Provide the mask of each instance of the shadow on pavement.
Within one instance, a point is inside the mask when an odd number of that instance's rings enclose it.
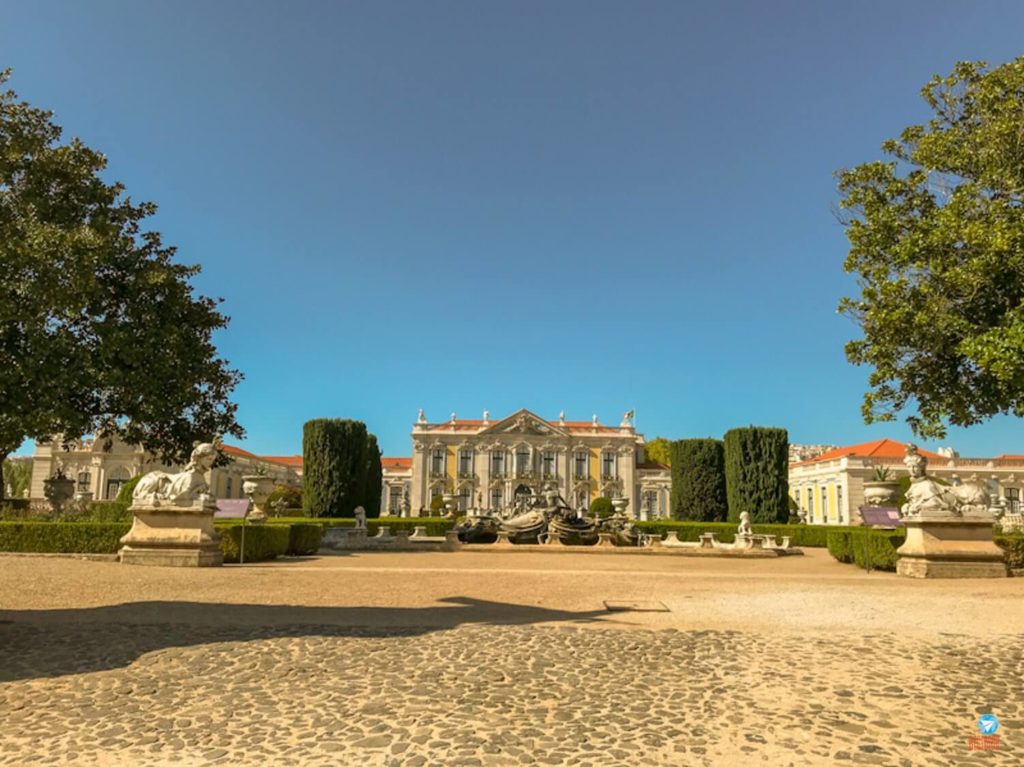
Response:
[[[0,610],[1,682],[95,672],[127,666],[146,653],[162,649],[225,642],[250,641],[280,637],[388,637],[417,636],[469,624],[514,625],[555,622],[588,623],[608,614],[603,610],[576,612],[458,597],[439,600],[446,606],[409,608],[397,607],[329,607],[181,602],[138,602],[90,608],[49,610]]]

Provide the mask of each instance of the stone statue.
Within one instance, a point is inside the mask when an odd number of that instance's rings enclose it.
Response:
[[[941,485],[927,475],[927,458],[919,453],[915,444],[911,443],[906,446],[904,462],[910,475],[910,485],[905,495],[906,502],[901,509],[902,515],[906,517],[954,515],[960,515],[960,499],[947,487]]]
[[[737,535],[747,536],[752,535],[752,531],[749,512],[745,511],[740,513],[740,520],[737,532]]]
[[[355,529],[361,529],[365,530],[367,526],[366,521],[367,517],[365,509],[361,506],[357,506],[354,511],[354,515],[356,520]]]
[[[422,424],[428,423],[426,419],[424,409],[420,408],[418,414],[417,423]]]
[[[137,484],[133,493],[133,503],[153,506],[168,505],[185,506],[204,505],[212,501],[205,475],[211,468],[217,456],[217,447],[211,443],[202,443],[195,447],[191,454],[190,460],[182,472],[175,474],[158,471],[149,472]]]

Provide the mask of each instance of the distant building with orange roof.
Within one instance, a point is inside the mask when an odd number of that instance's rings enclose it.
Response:
[[[908,472],[903,463],[907,444],[891,439],[880,439],[869,442],[829,449],[810,459],[791,462],[789,470],[790,495],[812,524],[860,524],[859,507],[865,504],[865,483],[872,481],[877,468],[887,469],[892,480],[907,476]],[[980,481],[986,483],[995,501],[1005,501],[1008,511],[1019,511],[1024,480],[1024,455],[1003,455],[993,458],[964,458],[950,448],[927,450],[919,447],[918,452],[928,459],[928,473],[953,484],[963,481]]]

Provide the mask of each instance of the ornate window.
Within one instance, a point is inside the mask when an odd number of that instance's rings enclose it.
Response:
[[[545,478],[553,478],[557,476],[557,463],[554,451],[544,451],[542,458],[542,471]]]
[[[503,489],[499,487],[495,488],[492,488],[490,496],[491,500],[490,507],[493,510],[497,510],[503,508],[504,496]]]
[[[617,477],[617,454],[613,451],[606,451],[602,453],[602,479],[611,479]]]
[[[808,517],[812,522],[814,515],[814,496],[812,488],[808,488],[807,497],[807,507]]]
[[[837,484],[836,489],[836,499],[837,515],[839,524],[843,524],[844,520],[843,497],[843,490],[841,486]]]
[[[403,505],[404,495],[402,486],[388,485],[389,501],[389,510],[392,516],[400,516],[403,510]]]
[[[575,470],[575,477],[578,479],[587,478],[589,475],[588,461],[589,463],[589,454],[584,451],[577,451],[574,456]]]
[[[76,490],[79,492],[88,492],[91,484],[91,474],[87,471],[82,471],[77,474],[77,485]]]
[[[459,490],[458,497],[458,510],[464,513],[469,509],[471,497],[471,491],[468,487],[464,487]]]
[[[490,456],[490,473],[492,477],[497,477],[504,476],[505,472],[505,454],[504,450],[492,450]]]
[[[1016,514],[1020,513],[1021,505],[1019,488],[1008,488],[1010,487],[1004,489],[1004,496],[1007,502],[1007,509],[1008,513]]]
[[[471,476],[473,472],[472,470],[473,460],[473,451],[470,449],[463,449],[459,451],[459,476],[464,477]]]
[[[521,477],[526,477],[530,472],[530,457],[529,450],[525,447],[521,447],[516,450],[515,457],[515,466],[516,476]]]
[[[432,476],[441,476],[445,474],[446,450],[442,448],[436,448],[431,451],[431,466],[430,471]]]
[[[820,489],[822,518],[826,524],[828,520],[828,494],[827,486],[823,485]]]

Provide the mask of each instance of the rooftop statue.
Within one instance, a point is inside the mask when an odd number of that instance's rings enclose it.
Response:
[[[211,468],[217,456],[217,447],[211,443],[200,443],[191,453],[190,461],[181,473],[170,473],[159,471],[149,472],[139,481],[133,493],[133,503],[154,506],[165,505],[190,506],[201,505],[208,501],[212,501],[205,475]]]

